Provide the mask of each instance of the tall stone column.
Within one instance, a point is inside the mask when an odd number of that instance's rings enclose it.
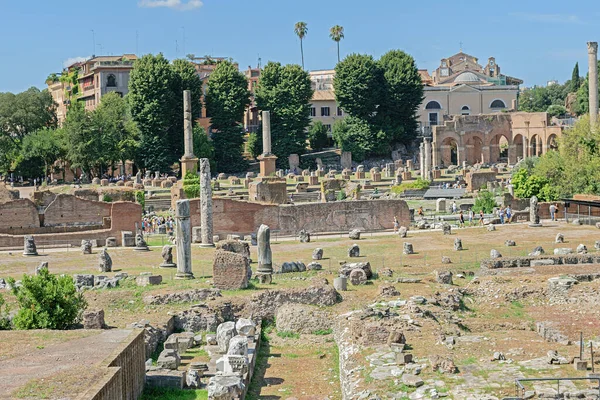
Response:
[[[432,162],[431,158],[432,154],[431,143],[426,137],[424,140],[425,146],[424,145],[425,159],[424,161],[425,165],[425,176],[423,179],[429,180],[430,176]]]
[[[183,94],[184,112],[184,154],[180,161],[181,161],[182,171],[182,178],[185,178],[187,172],[191,172],[196,175],[197,169],[197,164],[198,160],[193,153],[193,134],[192,117],[191,94],[190,90],[184,90]]]
[[[276,170],[276,163],[277,157],[271,153],[271,138],[270,115],[270,111],[262,111],[263,141],[263,152],[258,158],[260,165],[260,177],[266,177],[274,175]]]
[[[524,160],[525,159],[528,157],[528,147],[529,143],[528,142],[528,138],[524,136],[523,137],[523,152],[522,156]]]
[[[209,160],[203,157],[200,161],[200,202],[201,210],[200,208],[201,216],[201,247],[214,247],[213,236],[213,204],[212,199],[211,176]]]
[[[424,172],[424,145],[422,142],[419,147],[420,166],[420,177],[423,179],[425,179]]]
[[[587,42],[588,54],[589,82],[589,100],[590,122],[591,129],[595,129],[598,115],[598,65],[597,67],[598,59],[598,42]]]
[[[262,123],[263,133],[262,137],[263,143],[263,155],[271,154],[271,138],[270,115],[270,111],[262,111]]]
[[[191,232],[190,209],[190,203],[188,199],[176,201],[176,212],[175,216],[176,220],[176,234],[177,242],[176,246],[177,258],[177,272],[174,279],[195,279],[192,271],[191,248]]]

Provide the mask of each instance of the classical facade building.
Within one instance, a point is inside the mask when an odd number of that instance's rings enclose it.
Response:
[[[345,115],[343,111],[338,105],[335,98],[335,94],[333,86],[333,79],[335,74],[335,70],[319,70],[310,72],[311,85],[314,91],[311,103],[311,119],[314,121],[321,121],[328,130],[331,136],[332,127],[336,120],[344,117]]]
[[[520,159],[532,156],[539,156],[549,151],[557,148],[556,140],[562,135],[563,126],[554,125],[546,112],[533,113],[517,112],[480,115],[461,115],[448,118],[441,124],[433,127],[432,150],[432,166],[442,168],[451,165],[460,165],[464,162],[468,164],[506,162],[513,165]]]
[[[431,75],[425,70],[419,70],[424,86],[424,100],[418,111],[419,121],[425,133],[430,133],[431,127],[442,123],[446,117],[454,115],[476,115],[489,114],[517,109],[517,97],[521,80],[502,74],[501,70],[494,57],[489,57],[485,67],[478,63],[478,59],[461,51],[451,57],[442,59],[439,66]]]

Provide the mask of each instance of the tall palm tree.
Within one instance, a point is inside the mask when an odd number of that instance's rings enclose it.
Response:
[[[302,63],[302,67],[304,70],[304,65],[303,46],[303,39],[306,35],[308,31],[307,27],[307,23],[303,22],[296,22],[294,30],[295,34],[299,37],[301,46]]]
[[[340,61],[340,53],[339,46],[340,40],[344,38],[344,29],[342,26],[336,25],[330,29],[330,38],[336,42],[337,44],[338,64]]]

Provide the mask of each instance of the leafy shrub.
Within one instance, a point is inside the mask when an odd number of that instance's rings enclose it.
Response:
[[[344,191],[342,190],[341,190],[337,193],[336,197],[338,201],[342,201],[346,199],[346,195]]]
[[[258,157],[262,152],[262,138],[255,132],[253,132],[248,135],[247,146],[247,150],[252,156],[254,158]]]
[[[485,190],[481,190],[478,194],[473,207],[473,212],[478,212],[482,209],[484,213],[489,213],[493,212],[493,208],[497,206],[494,195],[492,192]]]
[[[136,202],[142,206],[142,210],[143,209],[145,208],[145,192],[142,190],[140,190],[135,192],[135,198]]]
[[[313,332],[314,335],[329,335],[334,332],[333,331],[332,329],[321,329]]]
[[[21,329],[67,329],[79,321],[83,310],[87,307],[87,303],[82,293],[77,293],[72,277],[68,275],[60,276],[53,275],[43,268],[38,276],[23,275],[22,286],[16,287],[14,277],[8,280],[12,292],[16,297],[19,309],[13,320],[14,328]]]
[[[310,125],[308,132],[308,138],[311,149],[317,151],[321,150],[328,145],[328,134],[327,127],[320,121],[315,121]]]
[[[184,185],[183,188],[185,195],[187,199],[198,198],[200,195],[200,185],[198,184],[191,184],[189,185]]]
[[[104,193],[106,194],[103,194],[103,196],[102,201],[107,202],[111,202],[113,201],[112,197],[108,194]]]

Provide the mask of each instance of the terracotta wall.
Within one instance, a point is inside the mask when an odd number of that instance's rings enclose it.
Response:
[[[0,233],[9,233],[15,229],[34,228],[40,228],[40,222],[38,210],[34,203],[28,199],[19,199],[17,200],[9,201],[4,203],[0,203]]]
[[[215,199],[213,201],[213,221],[214,233],[224,235],[231,233],[249,234],[256,231],[261,224],[268,224],[272,231],[276,230],[283,234],[295,234],[302,229],[312,232],[325,232],[348,231],[355,228],[359,228],[366,231],[388,229],[393,228],[394,215],[398,217],[401,225],[409,226],[410,222],[410,214],[406,202],[402,200],[375,200],[349,201],[325,203],[308,203],[293,205],[269,205],[229,199]],[[190,201],[191,210],[192,226],[200,226],[199,199],[194,199]]]
[[[104,218],[110,218],[112,204],[110,203],[86,200],[71,195],[59,194],[47,207],[44,214],[44,226],[48,227],[57,226],[102,226]]]

